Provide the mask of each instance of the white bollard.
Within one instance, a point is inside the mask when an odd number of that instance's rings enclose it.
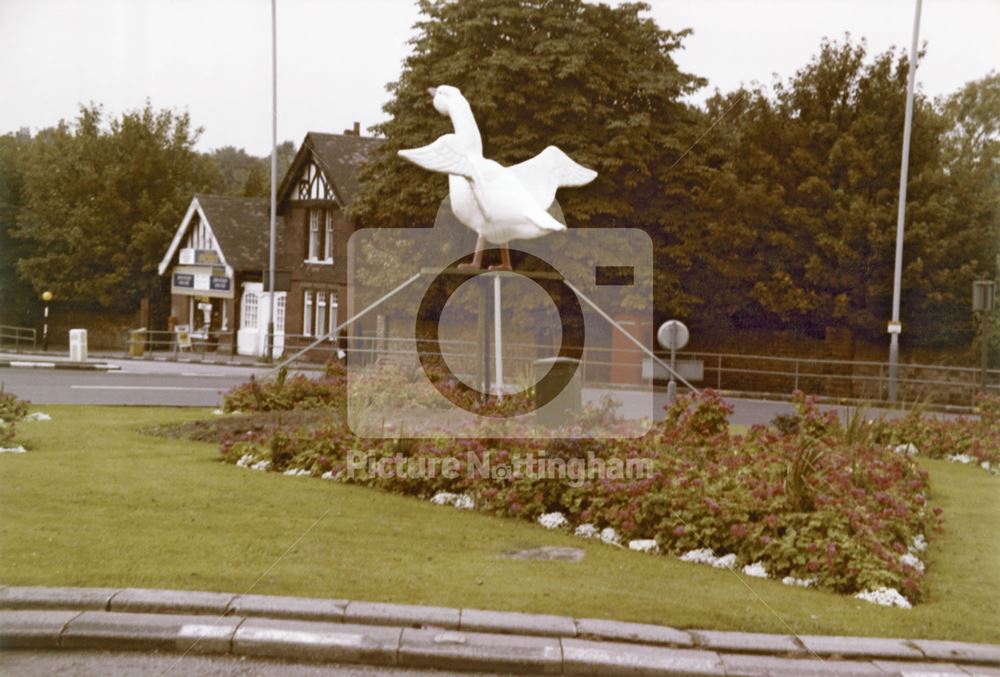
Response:
[[[88,358],[87,329],[70,329],[69,334],[70,360],[76,362],[85,362]]]

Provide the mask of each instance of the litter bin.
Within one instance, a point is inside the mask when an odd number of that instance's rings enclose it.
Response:
[[[79,362],[83,362],[87,360],[88,356],[87,329],[71,329],[69,332],[69,353],[70,361]]]
[[[142,357],[145,351],[147,328],[141,328],[141,329],[129,331],[128,354],[131,357]]]
[[[580,361],[576,359],[563,357],[554,357],[533,361],[533,373],[535,384],[536,421],[544,426],[555,427],[566,425],[573,421],[582,408],[582,383],[579,369]],[[540,380],[551,370],[553,381],[544,383]],[[547,401],[544,405],[540,404]]]

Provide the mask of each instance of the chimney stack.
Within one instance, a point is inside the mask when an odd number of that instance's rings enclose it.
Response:
[[[354,121],[352,129],[344,129],[344,135],[349,135],[360,136],[361,134],[360,121]]]

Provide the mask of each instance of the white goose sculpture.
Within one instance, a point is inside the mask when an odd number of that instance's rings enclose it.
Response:
[[[597,173],[578,164],[557,147],[551,146],[527,161],[508,167],[483,157],[481,136],[469,103],[457,88],[444,85],[428,89],[438,113],[450,116],[455,131],[424,147],[397,151],[400,156],[428,170],[448,174],[451,207],[457,219],[479,235],[472,263],[459,266],[480,269],[486,242],[501,245],[501,266],[491,266],[490,270],[511,270],[508,244],[511,240],[536,238],[567,228],[547,212],[559,187],[585,185],[596,179]]]

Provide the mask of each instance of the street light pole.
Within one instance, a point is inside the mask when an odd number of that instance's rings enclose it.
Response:
[[[49,303],[53,297],[52,293],[47,290],[42,294],[42,298],[45,304],[44,309],[43,335],[42,340],[43,351],[48,352],[48,329],[49,307]]]
[[[909,64],[903,139],[895,253],[895,262],[893,282],[892,320],[889,324],[890,342],[889,369],[889,400],[893,402],[897,401],[897,389],[899,358],[899,336],[901,332],[900,313],[900,305],[903,247],[905,223],[905,208],[907,188],[908,170],[915,78],[922,0],[916,0],[916,4]]]
[[[269,295],[267,333],[266,340],[266,353],[268,360],[274,360],[274,323],[276,299],[275,288],[275,250],[276,228],[277,152],[277,95],[276,72],[276,0],[271,0],[272,18],[272,143],[271,166],[270,203],[269,256],[268,279],[268,287]]]

